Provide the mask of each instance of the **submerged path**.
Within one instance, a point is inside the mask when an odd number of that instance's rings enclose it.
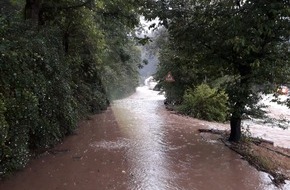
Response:
[[[267,175],[257,171],[233,152],[215,140],[204,140],[196,131],[202,126],[193,119],[172,114],[164,109],[163,102],[163,96],[157,95],[157,92],[150,91],[145,88],[138,88],[136,93],[129,98],[117,101],[105,112],[80,123],[80,126],[75,135],[68,137],[64,142],[45,154],[36,159],[31,161],[27,167],[10,178],[0,183],[0,190],[115,190],[217,190],[256,190],[275,189],[269,182]]]

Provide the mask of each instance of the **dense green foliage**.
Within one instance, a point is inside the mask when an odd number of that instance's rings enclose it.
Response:
[[[277,84],[287,83],[289,79],[289,66],[290,8],[290,4],[289,0],[263,0],[251,1],[245,0],[241,1],[225,0],[163,0],[153,1],[147,1],[145,9],[150,10],[146,15],[147,19],[152,19],[158,16],[163,24],[168,30],[168,39],[166,44],[161,49],[161,61],[159,70],[156,76],[163,84],[165,90],[170,101],[177,102],[181,102],[184,94],[188,89],[195,89],[200,83],[216,83],[213,81],[223,81],[226,75],[227,79],[218,85],[225,90],[228,95],[228,99],[231,116],[231,135],[230,140],[235,141],[239,141],[241,134],[240,126],[242,115],[247,114],[256,113],[257,105],[259,98],[259,92],[269,91],[269,87],[273,87]],[[175,83],[165,83],[164,78],[170,70],[175,79]]]
[[[47,148],[59,142],[64,136],[73,132],[77,125],[77,121],[86,115],[98,112],[107,108],[110,99],[124,96],[133,92],[138,83],[137,70],[140,63],[140,53],[130,34],[138,23],[138,18],[136,11],[138,4],[130,1],[83,1],[71,0],[49,1],[28,1],[6,0],[1,2],[0,19],[0,159],[0,176],[23,167],[29,159],[32,150]],[[33,2],[37,4],[32,6],[27,2]],[[119,10],[122,3],[122,11]]]
[[[207,85],[206,84],[202,84],[198,86],[193,90],[189,88],[185,93],[183,97],[183,101],[179,108],[179,111],[183,113],[197,118],[204,119],[210,121],[222,121],[220,122],[226,121],[228,115],[228,111],[227,102],[228,98],[226,94],[222,91],[219,92],[215,89],[211,88]]]

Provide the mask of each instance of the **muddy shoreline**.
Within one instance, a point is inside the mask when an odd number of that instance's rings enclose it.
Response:
[[[270,141],[258,138],[251,137],[247,137],[243,136],[240,143],[233,143],[228,141],[229,135],[229,131],[218,130],[208,129],[199,129],[199,133],[210,133],[218,136],[218,139],[226,146],[237,153],[242,156],[242,159],[246,160],[250,164],[255,167],[259,171],[268,173],[271,180],[276,187],[280,187],[285,184],[285,180],[290,180],[290,149],[285,148],[276,146],[274,146],[274,143]]]

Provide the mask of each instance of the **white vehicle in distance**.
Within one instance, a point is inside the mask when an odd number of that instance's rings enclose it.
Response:
[[[154,89],[157,84],[157,83],[153,77],[154,76],[151,76],[146,79],[145,80],[145,85],[148,86],[149,89],[152,90]]]

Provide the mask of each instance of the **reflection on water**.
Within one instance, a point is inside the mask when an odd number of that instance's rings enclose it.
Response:
[[[204,189],[234,189],[238,190],[251,189],[274,189],[274,187],[268,184],[264,176],[251,167],[236,154],[220,144],[216,141],[205,142],[195,131],[194,126],[189,126],[187,122],[181,119],[177,122],[170,117],[170,114],[164,111],[163,104],[163,97],[156,95],[156,92],[150,91],[143,88],[139,88],[136,94],[127,99],[116,101],[113,106],[113,109],[121,129],[123,137],[130,141],[129,146],[126,146],[126,152],[127,158],[130,162],[130,167],[127,172],[132,176],[131,181],[131,189],[140,190],[145,190]]]
[[[131,99],[117,101],[114,105],[115,114],[118,119],[122,132],[125,137],[130,138],[132,142],[132,146],[128,149],[126,153],[131,164],[130,171],[129,172],[132,177],[131,181],[132,189],[168,189],[168,183],[170,183],[168,176],[171,176],[167,173],[168,163],[166,155],[167,148],[164,139],[165,132],[163,128],[161,127],[164,122],[160,116],[156,112],[156,108],[162,105],[162,101],[156,101],[152,106],[151,101]],[[147,113],[144,113],[145,109]]]

